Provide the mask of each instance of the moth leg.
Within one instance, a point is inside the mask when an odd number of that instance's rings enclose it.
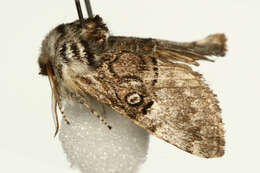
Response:
[[[64,119],[67,125],[70,125],[70,122],[66,116],[67,115],[63,115],[63,119]]]
[[[59,106],[59,108],[63,118],[67,125],[70,125],[70,122],[65,114],[63,109]]]
[[[113,129],[112,128],[105,120],[99,113],[92,108],[89,104],[85,103],[82,104],[88,108],[86,109],[90,109],[88,110],[99,119],[102,123],[103,124],[108,127],[109,130]]]

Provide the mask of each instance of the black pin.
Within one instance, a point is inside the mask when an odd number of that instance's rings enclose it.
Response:
[[[81,5],[79,0],[75,0],[75,3],[76,5],[79,18],[81,25],[82,23],[83,25],[84,19],[82,11]],[[89,18],[93,18],[93,14],[90,2],[90,0],[85,0],[85,3],[88,15]]]
[[[87,11],[89,18],[93,18],[93,14],[91,6],[90,0],[85,0],[85,3]]]
[[[84,20],[82,11],[80,1],[79,0],[75,0],[75,2],[78,14],[79,18],[81,24],[83,24]]]

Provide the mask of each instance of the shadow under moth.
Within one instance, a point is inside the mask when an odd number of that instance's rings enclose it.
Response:
[[[222,120],[220,115],[221,111],[216,96],[208,87],[201,74],[192,70],[191,65],[199,65],[198,60],[212,61],[206,56],[224,56],[226,51],[226,38],[224,34],[215,34],[198,41],[180,43],[158,39],[115,36],[109,35],[109,30],[99,15],[85,19],[79,13],[80,19],[71,23],[59,25],[48,34],[42,43],[41,53],[38,59],[41,74],[49,77],[52,90],[52,107],[57,133],[59,126],[56,109],[57,104],[68,124],[69,123],[64,114],[64,100],[67,99],[84,105],[110,129],[111,128],[101,115],[89,106],[87,97],[93,97],[99,102],[107,105],[150,133],[155,136],[185,151],[198,156],[208,158],[221,157],[224,153],[224,133]]]

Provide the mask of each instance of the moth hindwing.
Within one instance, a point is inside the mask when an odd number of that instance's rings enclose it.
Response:
[[[72,23],[60,25],[50,32],[42,43],[42,50],[38,60],[41,74],[48,75],[51,82],[53,94],[53,110],[56,121],[56,130],[58,127],[56,108],[56,102],[62,113],[64,108],[63,100],[68,99],[85,105],[97,116],[103,121],[102,117],[88,106],[87,98],[90,96],[107,105],[149,132],[151,134],[185,151],[201,157],[209,158],[222,156],[224,153],[224,133],[222,120],[220,115],[221,111],[218,105],[218,101],[213,93],[205,83],[201,74],[193,71],[189,65],[199,65],[197,60],[203,60],[212,61],[206,56],[224,56],[226,49],[225,43],[226,41],[224,34],[219,34],[211,35],[202,40],[186,43],[180,43],[162,40],[130,37],[111,36],[101,17],[97,16],[84,20],[83,24],[78,21]]]

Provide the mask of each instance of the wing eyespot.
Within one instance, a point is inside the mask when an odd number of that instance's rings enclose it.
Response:
[[[128,105],[133,106],[139,106],[143,104],[144,100],[143,101],[143,97],[142,95],[135,92],[131,93],[130,93],[125,96],[125,100]]]

